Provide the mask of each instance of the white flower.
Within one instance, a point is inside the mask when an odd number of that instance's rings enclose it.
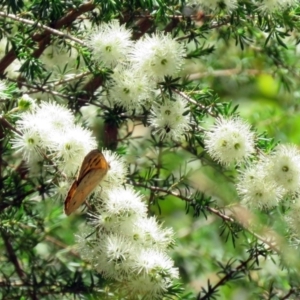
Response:
[[[275,181],[269,180],[266,171],[266,166],[262,163],[247,169],[240,174],[239,181],[236,187],[237,191],[241,198],[243,203],[247,205],[252,208],[270,208],[278,205],[278,203],[282,198],[284,193],[282,188],[278,186]]]
[[[17,122],[17,127],[20,131],[25,130],[35,130],[39,132],[42,140],[46,142],[49,141],[51,135],[54,134],[58,131],[66,130],[74,124],[75,119],[71,112],[66,108],[60,105],[53,103],[41,102],[40,106],[36,107],[33,111],[22,114],[21,120]]]
[[[167,137],[176,140],[180,139],[184,132],[190,130],[190,114],[186,112],[188,111],[185,100],[180,96],[176,95],[173,101],[169,98],[165,98],[161,104],[154,104],[151,113],[152,114],[149,120],[151,126],[153,126],[156,132],[158,132],[161,138]]]
[[[126,29],[124,25],[119,25],[118,20],[114,20],[109,23],[103,24],[99,27],[99,29],[91,34],[86,42],[88,46],[93,51],[94,60],[102,61],[105,65],[109,66],[113,66],[126,58],[132,46],[133,42],[130,40],[131,36],[131,30]]]
[[[274,180],[274,183],[281,186],[288,193],[294,193],[300,190],[300,153],[296,146],[292,145],[280,145],[275,148],[275,152],[271,154],[267,162],[267,166],[269,173],[270,178]]]
[[[300,237],[300,200],[298,196],[297,198],[293,200],[293,202],[290,207],[285,216],[285,219],[289,227],[294,233],[296,235],[299,237]]]
[[[168,289],[172,284],[173,280],[178,278],[178,270],[173,267],[173,262],[165,253],[161,252],[151,249],[146,249],[135,255],[135,259],[137,271],[138,276],[132,276],[129,280],[124,287],[125,293],[132,296],[140,295],[143,296],[143,299],[163,299],[168,293]]]
[[[146,217],[147,209],[146,204],[142,200],[140,194],[136,192],[129,186],[120,186],[106,191],[105,200],[98,204],[96,203],[98,210],[99,215],[109,215],[113,219],[115,223],[119,220],[130,218],[134,215],[141,217]]]
[[[164,252],[158,251],[159,250],[149,248],[149,249],[142,250],[140,253],[136,253],[135,258],[136,265],[135,268],[136,269],[138,274],[148,274],[153,275],[155,270],[163,271],[165,273],[170,275],[175,278],[179,277],[178,276],[178,271],[173,269],[174,263]]]
[[[46,155],[57,165],[61,166],[62,170],[69,176],[73,175],[80,165],[86,154],[97,146],[95,139],[92,135],[91,131],[84,129],[80,126],[74,125],[75,119],[71,112],[63,106],[53,103],[42,102],[39,106],[34,106],[31,110],[21,114],[21,118],[17,123],[17,128],[22,134],[22,136],[16,136],[12,141],[13,147],[22,153],[24,158],[27,160],[29,166],[33,168],[43,155]],[[35,157],[38,153],[42,154],[39,160]],[[25,101],[31,100],[26,98]]]
[[[130,67],[126,66],[127,67],[121,66],[123,67],[117,67],[112,75],[112,85],[109,90],[109,98],[113,103],[123,107],[130,112],[134,110],[139,111],[141,105],[145,105],[147,100],[152,96],[151,93],[152,91],[151,82],[145,74],[139,73],[134,70]]]
[[[224,8],[230,11],[231,10],[235,9],[237,6],[237,0],[195,0],[190,2],[187,4],[192,5],[193,4],[198,6],[202,9],[206,10],[207,11],[215,11],[221,8]]]
[[[266,13],[267,12],[272,13],[280,9],[286,9],[293,6],[297,4],[297,1],[295,0],[263,0],[261,4],[259,6],[259,10]]]
[[[41,157],[40,156],[39,153],[39,149],[42,145],[41,137],[40,136],[39,132],[33,129],[29,129],[27,130],[23,130],[21,131],[22,135],[17,135],[13,138],[11,142],[12,144],[12,148],[17,150],[17,152],[21,152],[24,160],[28,162],[33,158],[37,156]]]
[[[162,80],[166,76],[174,76],[182,68],[185,51],[183,45],[179,43],[172,38],[170,34],[166,35],[162,33],[158,33],[152,37],[148,36],[144,38],[139,40],[136,44],[131,55],[131,62],[134,67],[142,73],[144,73],[156,80]]]
[[[74,116],[70,110],[65,107],[54,102],[53,103],[43,102],[42,102],[39,107],[36,111],[36,116],[40,121],[40,126],[42,125],[48,129],[59,130],[66,130],[74,124],[75,120]],[[50,132],[46,132],[47,135]]]
[[[51,149],[54,153],[57,159],[59,164],[63,165],[63,171],[69,176],[73,175],[81,164],[86,154],[97,147],[96,139],[92,136],[92,132],[83,128],[79,126],[73,126],[62,132],[58,132],[57,136],[53,135],[52,137],[54,142]]]
[[[102,274],[106,277],[121,280],[123,276],[127,276],[131,274],[132,270],[132,258],[135,254],[135,249],[131,242],[125,237],[117,234],[109,233],[101,236],[101,240],[94,249],[96,250],[95,255],[92,259],[97,271]]]
[[[139,239],[143,243],[145,247],[150,248],[148,247],[156,248],[160,250],[166,250],[169,246],[174,244],[173,235],[173,230],[170,228],[164,228],[159,224],[157,222],[155,217],[150,217],[152,218],[142,219],[143,218],[138,219],[135,225],[140,231],[136,234],[136,239]]]
[[[229,119],[219,118],[216,123],[211,129],[211,130],[205,133],[205,139],[204,141],[206,149],[213,159],[224,165],[228,165],[232,163],[238,164],[250,157],[253,152],[255,151],[254,146],[254,136],[253,131],[252,133],[248,124],[239,119]]]
[[[103,150],[102,152],[104,156],[110,167],[105,180],[101,182],[101,188],[99,191],[102,195],[106,194],[106,191],[108,191],[113,188],[122,186],[125,182],[128,171],[124,159],[115,153],[108,150]]]

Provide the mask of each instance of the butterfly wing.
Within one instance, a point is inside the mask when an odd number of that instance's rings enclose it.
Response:
[[[97,149],[90,151],[85,157],[82,163],[78,176],[77,180],[79,181],[92,169],[97,169],[101,168],[108,169],[108,164],[105,159],[105,158],[101,152]]]
[[[88,172],[80,182],[76,181],[75,180],[69,191],[65,201],[65,206],[64,210],[67,216],[68,215],[69,215],[77,209],[85,200],[89,195],[97,186],[101,181],[105,175],[106,175],[107,171],[106,169],[93,169]]]
[[[109,168],[109,166],[104,157],[102,153],[98,150],[93,150],[87,154],[82,163],[77,180],[74,181],[69,191],[65,200],[64,207],[65,215],[69,215],[77,209],[85,200],[89,195],[97,186],[106,174]]]
[[[64,204],[64,210],[65,214],[69,215],[75,209],[73,209],[71,204],[72,200],[73,199],[77,189],[78,185],[77,180],[75,180],[69,190],[66,198]]]

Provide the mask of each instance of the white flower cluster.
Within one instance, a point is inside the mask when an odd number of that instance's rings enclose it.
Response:
[[[278,145],[270,155],[262,157],[257,163],[244,171],[240,175],[239,181],[237,185],[237,190],[242,199],[242,201],[252,207],[261,208],[268,208],[276,206],[285,196],[295,196],[300,190],[300,152],[294,145]]]
[[[122,107],[130,113],[134,111],[138,113],[142,112],[144,108],[148,109],[154,107],[150,112],[150,123],[156,131],[160,132],[161,137],[171,137],[178,140],[188,128],[189,113],[185,108],[184,100],[177,97],[173,100],[173,105],[169,105],[167,100],[162,104],[157,104],[161,101],[155,100],[157,92],[156,88],[159,81],[163,80],[165,76],[174,76],[181,70],[186,53],[183,45],[172,38],[170,34],[157,33],[151,36],[147,35],[136,42],[131,41],[131,32],[115,20],[109,23],[101,25],[97,31],[93,31],[85,42],[92,51],[94,60],[100,62],[108,67],[114,68],[110,79],[107,83],[107,95],[101,100],[112,106],[117,105]],[[169,106],[168,110],[171,111],[171,115],[161,114],[161,110],[163,110],[165,105]],[[175,111],[178,107],[180,112],[185,111],[185,116]],[[176,121],[170,122],[170,118],[175,114]]]
[[[237,185],[236,184],[237,191],[243,203],[255,208],[270,208],[276,206],[284,197],[289,196],[295,197],[300,191],[300,152],[295,146],[283,145],[278,145],[270,155],[260,156],[258,162],[250,164],[250,160],[255,153],[255,137],[248,124],[237,118],[232,118],[224,119],[222,116],[210,130],[206,132],[204,141],[206,149],[213,159],[226,166],[233,163],[239,165],[244,162],[249,163],[249,167],[240,172]]]
[[[95,191],[93,199],[96,211],[90,224],[89,234],[78,238],[80,252],[83,258],[91,262],[94,268],[108,278],[116,281],[119,289],[118,294],[128,295],[132,298],[138,295],[147,299],[161,299],[166,295],[174,280],[178,278],[178,270],[173,265],[173,261],[168,257],[166,252],[169,247],[173,245],[173,233],[171,229],[163,229],[154,218],[147,218],[147,206],[142,200],[141,195],[125,184],[127,168],[123,160],[115,154],[109,151],[103,151],[104,156],[110,167],[108,172]],[[64,170],[68,177],[74,175],[86,154],[91,150],[96,147],[96,143],[90,132],[74,124],[74,118],[70,111],[62,106],[52,103],[43,103],[39,105],[30,105],[31,109],[22,113],[21,118],[17,123],[16,129],[22,134],[15,137],[12,141],[13,148],[22,153],[30,168],[35,168],[35,162],[44,160],[46,154],[57,165],[60,170]],[[26,96],[20,100],[25,108],[24,102],[32,103],[31,99]],[[66,193],[66,182],[61,182],[61,194]]]
[[[264,0],[260,3],[259,4],[259,10],[266,13],[272,13],[278,10],[283,10],[293,6],[297,4],[299,2],[296,0]]]
[[[290,209],[287,212],[285,216],[285,220],[288,226],[296,237],[299,239],[300,235],[300,230],[299,232],[300,224],[300,217],[299,219],[300,211],[300,201],[299,194],[296,198],[291,201]]]
[[[107,151],[102,152],[110,165],[110,169],[97,192],[94,201],[97,213],[92,215],[92,220],[83,233],[78,236],[78,245],[82,258],[90,262],[93,267],[105,277],[116,281],[117,294],[136,299],[140,296],[144,299],[163,299],[174,280],[178,278],[178,271],[173,265],[173,261],[167,256],[166,251],[173,243],[172,230],[163,228],[159,225],[154,217],[147,218],[147,207],[140,194],[136,192],[128,185],[124,184],[126,172],[125,164],[120,158]]]
[[[182,134],[189,130],[190,115],[185,113],[188,111],[185,100],[181,96],[177,95],[173,98],[175,99],[166,98],[161,101],[161,103],[154,103],[152,110],[152,115],[149,120],[151,125],[155,128],[157,133],[162,137],[169,137],[175,140],[179,140]]]
[[[203,10],[208,12],[220,10],[218,9],[223,8],[229,11],[235,9],[237,6],[237,0],[191,0],[192,1],[188,1],[186,6],[185,9],[184,7],[186,13],[187,9],[186,7],[197,8],[199,10]]]
[[[48,157],[69,177],[73,176],[77,170],[86,154],[91,150],[98,146],[90,131],[85,129],[78,125],[75,125],[75,119],[71,112],[66,108],[55,103],[42,102],[40,105],[31,105],[31,109],[21,114],[21,118],[16,125],[16,129],[22,134],[16,136],[12,141],[13,148],[22,153],[23,159],[27,162],[29,167],[32,172],[39,172],[39,163],[45,159],[44,155],[47,153]],[[21,103],[26,102],[30,103],[28,96],[23,96],[20,101]]]
[[[205,134],[204,140],[206,149],[213,159],[217,160],[220,163],[227,166],[233,163],[239,164],[247,159],[255,152],[254,133],[250,130],[250,126],[248,124],[237,118],[230,118],[226,119],[222,117],[217,120],[215,125],[208,131]]]

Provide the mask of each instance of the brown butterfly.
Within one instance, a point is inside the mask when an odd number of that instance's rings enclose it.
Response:
[[[96,149],[88,153],[85,157],[83,161],[77,178],[73,183],[69,190],[64,203],[64,211],[66,215],[69,215],[77,209],[85,200],[89,195],[97,186],[101,181],[107,173],[107,172],[110,167],[102,153]]]

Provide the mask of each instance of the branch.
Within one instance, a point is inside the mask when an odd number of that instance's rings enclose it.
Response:
[[[248,259],[244,261],[239,265],[235,268],[230,270],[230,272],[226,273],[226,275],[222,278],[211,288],[209,288],[208,292],[202,297],[200,299],[200,293],[199,296],[198,295],[197,300],[202,300],[211,299],[211,296],[216,292],[219,287],[223,285],[228,281],[236,274],[240,272],[242,272],[246,269],[248,264],[251,260],[256,259],[256,255],[255,257],[252,253],[251,255],[249,255]]]
[[[173,91],[177,94],[181,96],[183,98],[188,102],[198,107],[204,111],[206,111],[209,115],[213,117],[217,117],[217,115],[213,113],[209,110],[209,107],[207,107],[198,102],[191,98],[189,96],[182,92],[178,90],[174,89]]]
[[[291,288],[287,294],[281,298],[279,299],[282,300],[287,300],[291,298],[289,297],[295,293],[295,289],[293,288]]]
[[[11,19],[25,24],[32,25],[39,28],[43,29],[48,32],[71,40],[81,45],[84,45],[84,43],[79,39],[70,35],[69,35],[57,30],[41,24],[42,23],[35,22],[27,19],[21,18],[15,15],[11,14],[7,14],[3,12],[0,12],[0,16],[4,18],[9,18]]]
[[[203,78],[210,76],[216,77],[220,77],[231,76],[239,74],[245,73],[248,75],[257,75],[262,73],[262,70],[252,69],[247,69],[243,70],[240,68],[236,68],[234,69],[220,70],[216,70],[205,72],[201,72],[192,74],[187,77],[188,80],[195,80]]]
[[[1,230],[1,235],[4,242],[5,247],[10,261],[11,261],[15,268],[16,272],[23,283],[24,282],[26,281],[26,276],[17,257],[11,244],[8,236],[4,230]]]
[[[229,216],[214,208],[207,206],[203,207],[208,211],[221,218],[223,221],[232,223],[236,223],[238,224],[247,231],[265,244],[272,250],[279,254],[281,253],[280,249],[277,246],[275,242],[269,241],[266,238],[259,235],[248,228],[241,222],[240,222],[234,218]],[[152,186],[148,186],[144,184],[134,182],[130,182],[135,186],[142,187],[151,191],[161,192],[181,199],[187,202],[191,202],[192,200],[188,197],[180,194],[180,193],[167,190],[163,188]]]
[[[71,10],[68,14],[52,24],[51,27],[57,30],[63,27],[63,26],[67,26],[71,24],[77,17],[86,12],[93,10],[95,6],[92,1],[90,1],[80,6],[76,9]],[[39,43],[39,48],[33,52],[33,57],[39,57],[43,52],[50,42],[50,37],[51,33],[48,29],[42,33],[34,34],[31,39]],[[0,74],[3,74],[5,70],[17,57],[15,52],[12,48],[0,61]]]
[[[12,131],[13,131],[19,135],[21,135],[23,134],[19,131],[12,125],[1,115],[0,116],[0,124],[4,127]]]

